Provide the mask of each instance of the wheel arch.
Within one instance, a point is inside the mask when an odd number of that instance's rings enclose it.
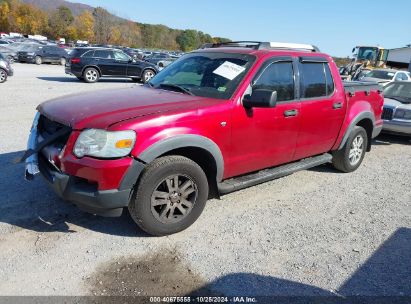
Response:
[[[194,161],[203,169],[207,176],[210,188],[210,195],[216,197],[218,196],[217,183],[223,179],[224,169],[224,160],[221,151],[215,142],[203,136],[197,135],[177,135],[160,141],[152,145],[136,157],[145,163],[149,163],[160,157],[170,155],[180,155],[188,158]]]
[[[341,150],[344,146],[347,141],[349,136],[353,130],[356,126],[360,126],[364,128],[366,131],[368,139],[367,149],[368,153],[371,149],[371,146],[372,136],[374,125],[375,119],[373,113],[369,112],[368,110],[357,115],[352,121],[348,127],[344,134],[344,136],[339,146],[338,150]]]
[[[85,70],[88,68],[94,68],[98,71],[99,75],[99,77],[102,77],[102,75],[101,71],[99,67],[95,65],[86,65],[82,70],[82,75],[83,75]]]

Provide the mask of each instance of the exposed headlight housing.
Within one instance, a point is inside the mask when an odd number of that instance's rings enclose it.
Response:
[[[409,120],[411,120],[411,110],[401,109],[396,109],[394,117],[395,118]]]
[[[101,158],[112,158],[123,157],[129,154],[134,146],[136,138],[136,134],[133,130],[121,131],[107,131],[99,129],[89,129],[81,132],[74,146],[73,152],[77,157],[90,156]]]

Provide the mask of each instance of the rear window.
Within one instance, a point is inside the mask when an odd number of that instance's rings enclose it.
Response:
[[[99,58],[106,59],[110,59],[112,58],[111,53],[111,51],[105,50],[95,50],[94,55],[94,57]]]
[[[91,58],[94,57],[94,50],[89,50],[91,51],[86,51],[81,57],[87,58]]]
[[[301,98],[308,98],[323,97],[328,96],[332,94],[334,90],[334,84],[332,76],[329,67],[327,63],[319,62],[304,62],[300,64],[300,73],[301,77],[300,94]]]

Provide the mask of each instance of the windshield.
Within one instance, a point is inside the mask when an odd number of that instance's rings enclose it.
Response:
[[[371,71],[364,76],[368,77],[377,78],[379,79],[392,80],[395,74],[394,72],[390,71],[377,70],[373,70]]]
[[[166,89],[172,88],[173,92],[177,87],[181,87],[179,91],[188,91],[190,94],[198,96],[222,99],[229,99],[254,62],[255,57],[247,54],[235,54],[211,52],[205,53],[192,53],[182,57],[170,65],[154,77],[148,84],[155,88]]]
[[[377,51],[378,49],[374,47],[361,47],[358,49],[358,53],[357,58],[360,59],[365,60],[369,60],[371,61],[376,59],[377,57]]]
[[[401,83],[393,83],[389,85],[384,89],[384,93],[385,97],[397,97],[411,99],[411,82],[403,82]]]

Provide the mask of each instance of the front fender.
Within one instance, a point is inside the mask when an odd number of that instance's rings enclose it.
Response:
[[[209,152],[213,157],[216,163],[217,173],[216,177],[218,183],[222,180],[224,172],[224,161],[221,150],[215,142],[206,137],[200,135],[188,134],[180,134],[182,135],[177,135],[163,139],[153,144],[146,149],[138,155],[136,157],[143,162],[148,163],[152,162],[153,160],[166,153],[176,149],[188,147],[194,147],[201,148]]]

